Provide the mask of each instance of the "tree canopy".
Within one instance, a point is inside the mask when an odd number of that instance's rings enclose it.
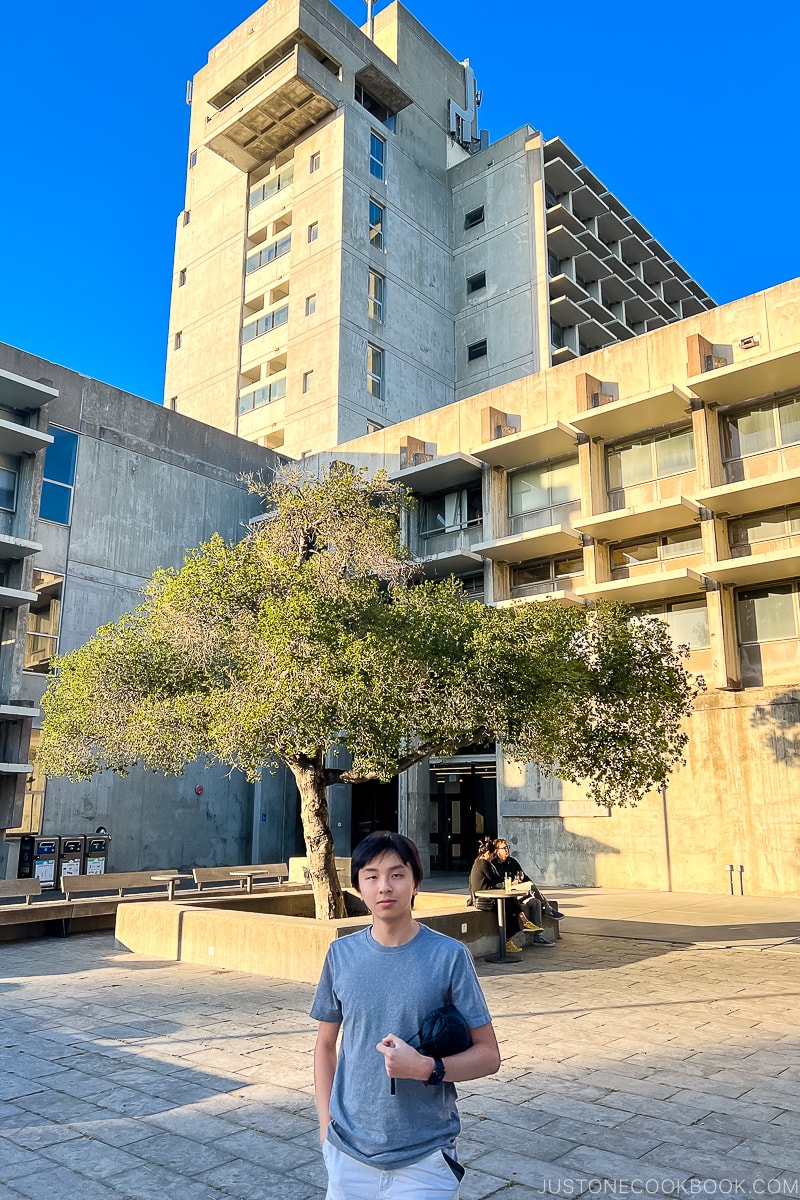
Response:
[[[124,774],[134,763],[175,775],[199,755],[241,770],[251,779],[283,762],[297,781],[318,917],[344,914],[334,866],[325,790],[330,784],[384,781],[431,754],[448,755],[473,742],[500,741],[507,756],[582,785],[602,805],[634,804],[665,779],[682,754],[687,737],[683,725],[701,684],[688,674],[664,624],[657,619],[631,620],[628,610],[609,604],[590,609],[545,602],[498,608],[471,601],[455,579],[437,583],[422,579],[401,541],[399,517],[410,497],[382,474],[372,478],[338,463],[320,480],[294,467],[271,485],[251,484],[266,499],[266,517],[234,545],[216,535],[186,557],[183,567],[156,572],[137,610],[102,628],[82,647],[58,659],[43,702],[46,717],[39,760],[45,773],[83,780],[104,769]]]

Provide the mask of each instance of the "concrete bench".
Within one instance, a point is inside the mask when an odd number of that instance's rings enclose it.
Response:
[[[105,892],[116,892],[119,898],[124,898],[126,894],[135,891],[170,893],[170,878],[179,877],[179,871],[171,869],[162,870],[110,873],[95,875],[80,875],[62,876],[61,887],[66,901],[70,902],[75,894],[95,894]],[[162,877],[157,879],[153,876]]]
[[[308,859],[303,855],[289,858],[289,882],[308,883]],[[351,857],[335,857],[335,866],[340,884],[343,888],[351,888]]]
[[[25,879],[16,879],[0,880],[0,899],[8,898],[13,899],[24,899],[24,904],[29,907],[32,903],[33,897],[41,895],[41,884],[39,878],[29,878]]]
[[[194,868],[193,875],[198,891],[202,892],[210,884],[215,886],[210,890],[221,891],[233,888],[237,890],[248,890],[248,875],[251,886],[258,880],[276,881],[269,884],[258,884],[259,888],[280,886],[289,879],[289,867],[284,863],[277,864],[252,864],[241,866],[201,867]],[[239,878],[234,877],[234,872],[242,872]]]

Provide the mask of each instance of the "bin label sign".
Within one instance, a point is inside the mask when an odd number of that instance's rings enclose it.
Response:
[[[80,859],[73,859],[71,860],[63,860],[61,866],[61,876],[76,876],[80,874]]]
[[[43,883],[53,883],[55,876],[55,861],[51,860],[36,860],[34,875]]]
[[[88,857],[87,862],[86,871],[87,875],[101,875],[105,873],[105,861],[104,857]]]

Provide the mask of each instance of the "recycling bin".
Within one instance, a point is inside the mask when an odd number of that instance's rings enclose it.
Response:
[[[84,873],[84,868],[86,849],[86,836],[77,836],[75,837],[63,837],[59,839],[60,845],[59,865],[57,875],[59,882],[63,876],[76,876]]]
[[[20,840],[20,848],[18,872],[18,878],[39,878],[42,890],[52,889],[56,887],[56,871],[59,854],[59,837],[43,837],[31,835],[24,835]]]
[[[109,843],[111,839],[109,835],[89,835],[86,840],[85,874],[90,875],[96,875],[105,874],[107,870],[108,852]]]

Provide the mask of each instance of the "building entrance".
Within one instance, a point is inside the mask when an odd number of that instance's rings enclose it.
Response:
[[[446,759],[432,759],[430,773],[430,840],[431,870],[438,871],[469,872],[477,853],[478,844],[486,834],[497,834],[496,758],[494,753]]]

